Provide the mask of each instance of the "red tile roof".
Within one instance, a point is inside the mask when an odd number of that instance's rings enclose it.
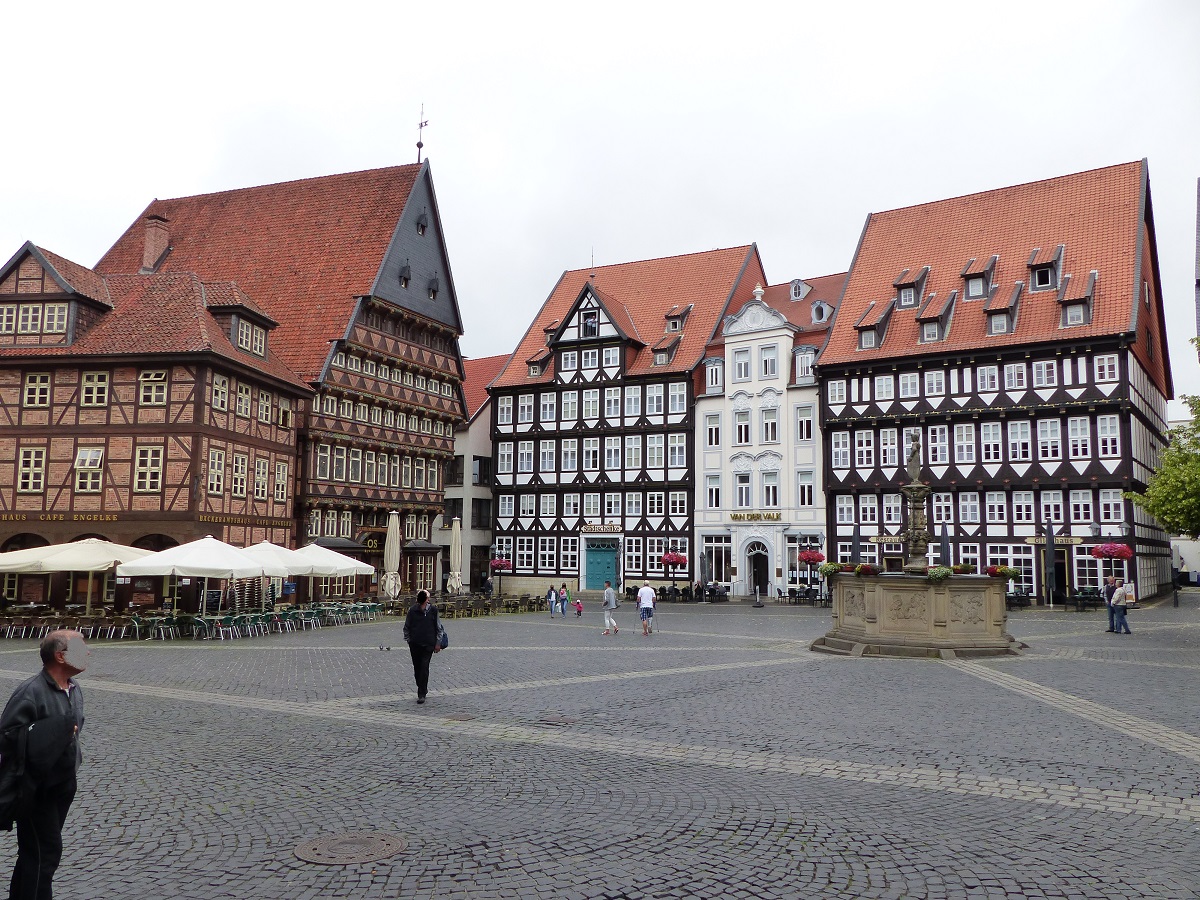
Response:
[[[17,346],[0,348],[0,357],[77,357],[81,356],[154,355],[178,356],[182,354],[209,352],[262,372],[268,376],[307,392],[308,386],[284,365],[273,348],[273,335],[268,338],[268,356],[264,359],[234,347],[226,330],[213,317],[208,301],[210,290],[227,296],[237,288],[227,284],[207,285],[192,273],[144,275],[111,275],[102,278],[91,272],[90,289],[97,290],[112,304],[112,309],[100,315],[95,323],[70,344],[48,346]],[[69,270],[76,279],[89,270],[53,254],[45,254],[60,272]]]
[[[76,293],[105,305],[112,304],[102,277],[94,271],[40,247],[35,248],[44,259]]]
[[[463,387],[466,400],[466,414],[469,422],[473,420],[488,400],[487,387],[505,366],[510,357],[507,353],[478,359],[464,359],[464,378]]]
[[[318,377],[329,352],[329,341],[344,337],[358,296],[369,294],[421,166],[407,165],[152,202],[95,267],[101,274],[136,273],[142,265],[145,216],[156,215],[166,219],[171,249],[160,267],[159,272],[194,272],[207,281],[233,281],[282,325],[270,336],[287,365],[307,380]]]
[[[562,320],[578,298],[589,279],[622,330],[646,344],[654,344],[666,331],[665,313],[676,305],[694,304],[680,335],[680,343],[669,365],[654,367],[652,349],[646,345],[626,357],[627,375],[691,371],[702,360],[704,350],[726,311],[727,305],[736,308],[749,299],[755,284],[766,281],[756,246],[745,246],[564,272],[521,341],[508,364],[493,384],[498,388],[551,382],[554,368],[548,366],[541,376],[530,377],[525,362],[546,346],[544,329],[552,320]]]
[[[820,359],[823,365],[863,362],[904,356],[1112,335],[1128,332],[1140,290],[1137,273],[1144,162],[1136,162],[869,215],[848,279],[845,292],[829,341]],[[920,344],[916,309],[894,309],[885,339],[876,349],[859,350],[855,324],[873,301],[882,306],[896,294],[892,281],[901,270],[916,271],[931,266],[923,291],[943,297],[958,289],[945,340],[932,344]],[[1099,271],[1091,324],[1062,330],[1057,291],[1029,292],[1029,262],[1053,260],[1060,245],[1064,245],[1060,275],[1071,274],[1073,283],[1085,284],[1091,269]],[[992,282],[997,286],[991,308],[1006,308],[1017,282],[1025,282],[1012,333],[988,335],[984,300],[966,300],[962,272],[973,257],[976,271],[994,254],[999,254]]]

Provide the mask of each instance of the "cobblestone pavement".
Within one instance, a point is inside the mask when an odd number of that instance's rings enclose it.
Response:
[[[59,897],[185,900],[219,898],[768,898],[1197,897],[1200,890],[1200,593],[1184,592],[1180,609],[1165,603],[1130,613],[1133,636],[1106,634],[1104,612],[1026,610],[1012,613],[1009,630],[1030,645],[1023,657],[967,662],[850,659],[813,654],[806,647],[830,625],[827,610],[730,604],[664,608],[655,635],[643,637],[629,605],[619,610],[620,634],[604,637],[598,609],[579,620],[528,614],[447,622],[453,646],[434,660],[429,703],[417,706],[399,620],[221,643],[96,642],[84,683],[88,712],[82,786],[64,832],[67,847],[57,884]],[[409,849],[382,862],[339,867],[303,862],[292,852],[302,840],[355,831],[385,831],[405,837]],[[32,641],[0,644],[0,677],[10,686],[38,667]],[[0,836],[11,861],[16,839]]]

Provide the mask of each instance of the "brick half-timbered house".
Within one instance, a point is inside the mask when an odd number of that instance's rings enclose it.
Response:
[[[0,270],[0,540],[0,551],[95,537],[155,550],[211,534],[242,545],[266,539],[285,545],[293,541],[297,434],[293,413],[312,393],[279,358],[272,336],[277,323],[233,282],[204,282],[193,273],[102,275],[27,242]],[[3,589],[8,600],[61,602],[87,587],[66,584],[66,576],[7,576]]]
[[[564,272],[489,393],[492,397],[496,527],[495,554],[513,564],[512,574],[504,576],[504,589],[545,592],[550,582],[597,590],[609,579],[615,584],[678,579],[687,584],[696,570],[691,550],[694,453],[693,404],[705,349],[731,302],[742,304],[765,278],[756,247],[744,247]],[[670,549],[687,557],[689,565],[668,571],[660,560]]]
[[[430,525],[443,506],[442,476],[453,455],[454,429],[465,419],[459,342],[462,326],[429,164],[409,165],[152,202],[96,266],[105,276],[148,269],[160,273],[195,272],[200,278],[234,281],[278,323],[271,340],[282,360],[316,393],[299,418],[297,514],[302,542],[312,538],[380,564],[388,511],[400,510],[404,527],[403,581],[411,588],[436,586],[439,549],[430,539]],[[335,594],[352,588],[346,583],[325,586]],[[152,248],[143,238],[145,231],[157,236]]]
[[[908,525],[899,490],[913,436],[921,438],[921,479],[930,485],[931,561],[1014,566],[1036,596],[1059,600],[1110,573],[1089,552],[1100,542],[1124,543],[1135,552],[1130,564],[1115,563],[1116,573],[1135,580],[1139,596],[1152,596],[1169,584],[1170,544],[1156,523],[1124,497],[1144,488],[1164,444],[1166,403],[1172,393],[1147,165],[1142,161],[875,214],[866,223],[819,371],[833,557],[849,559],[857,530],[863,559],[896,564],[900,543],[878,543]],[[940,558],[943,534],[953,559]]]

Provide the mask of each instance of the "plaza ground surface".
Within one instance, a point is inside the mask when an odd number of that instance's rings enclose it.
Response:
[[[400,620],[227,642],[94,642],[91,668],[80,678],[86,694],[85,767],[64,835],[67,847],[55,890],[59,898],[367,898],[1194,897],[1200,887],[1200,594],[1186,592],[1179,610],[1168,603],[1129,613],[1133,636],[1107,635],[1104,612],[1028,610],[1011,613],[1009,631],[1030,645],[1024,657],[971,662],[849,659],[811,653],[807,645],[830,626],[827,609],[729,604],[662,608],[656,634],[643,638],[630,603],[618,611],[620,634],[605,637],[594,606],[579,620],[527,614],[447,622],[453,647],[434,659],[429,703],[417,706]],[[379,830],[404,836],[409,849],[381,862],[338,867],[302,862],[293,851],[306,838]],[[9,687],[39,667],[33,641],[0,644],[0,673]],[[5,861],[15,856],[15,836],[0,834]]]

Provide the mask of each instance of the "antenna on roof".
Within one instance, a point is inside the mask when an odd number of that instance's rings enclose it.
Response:
[[[421,153],[424,145],[423,143],[422,136],[423,128],[429,124],[427,120],[425,120],[424,115],[423,102],[421,105],[420,120],[418,124],[419,136],[416,146],[418,150],[418,157],[417,159],[418,165],[421,161]]]
[[[593,281],[595,277],[595,265],[594,248],[594,244],[591,250],[591,271],[589,277]]]

